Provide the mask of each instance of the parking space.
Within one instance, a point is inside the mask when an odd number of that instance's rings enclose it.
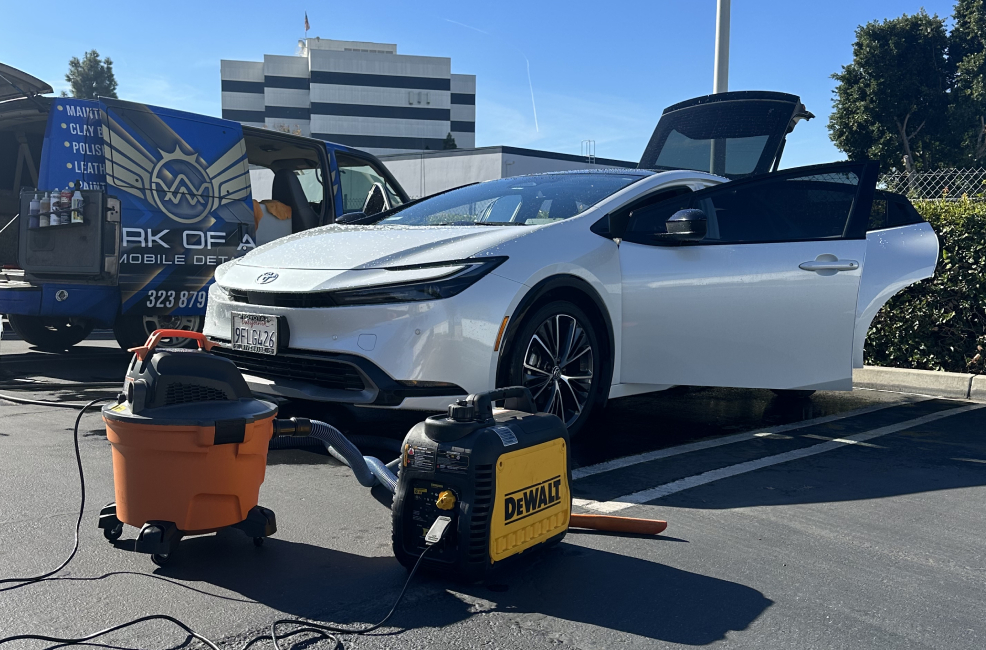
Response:
[[[986,405],[875,392],[819,393],[806,402],[781,401],[765,390],[676,389],[660,395],[617,400],[573,446],[573,490],[578,510],[669,520],[667,533],[658,539],[571,531],[562,543],[486,584],[462,585],[425,575],[416,578],[391,627],[376,636],[346,638],[347,648],[566,648],[741,647],[974,648],[986,632],[981,610],[986,597],[981,545],[986,529],[981,513],[986,497]],[[386,613],[407,576],[390,551],[390,516],[385,495],[359,487],[349,470],[326,456],[298,450],[272,450],[260,502],[277,513],[279,532],[258,550],[236,530],[187,539],[165,569],[128,550],[136,531],[129,528],[115,549],[94,526],[99,507],[112,499],[112,470],[108,445],[98,415],[83,419],[81,442],[88,497],[80,553],[56,579],[0,593],[0,626],[7,635],[30,631],[73,636],[156,611],[177,617],[226,648],[234,648],[283,614],[342,624],[376,622]],[[0,562],[3,576],[32,574],[55,566],[70,550],[79,497],[71,438],[74,410],[4,403],[0,405]],[[41,355],[4,339],[0,367],[5,387],[25,379],[58,384],[16,394],[46,399],[81,399],[101,390],[67,386],[83,379],[118,380],[127,358],[111,342],[90,341],[72,358]],[[317,415],[336,418],[350,431],[400,438],[418,415],[323,409]],[[159,622],[110,636],[106,641],[122,647],[173,648],[186,641],[182,632]]]

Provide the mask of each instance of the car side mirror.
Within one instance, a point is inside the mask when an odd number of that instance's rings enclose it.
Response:
[[[365,200],[362,212],[367,215],[371,216],[391,208],[390,202],[381,183],[378,182],[373,184]]]
[[[702,210],[692,208],[676,211],[666,222],[667,233],[655,233],[655,238],[665,241],[679,242],[700,241],[707,236],[707,216]]]

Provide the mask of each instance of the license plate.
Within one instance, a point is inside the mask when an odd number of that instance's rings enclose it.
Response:
[[[232,312],[231,317],[231,345],[232,349],[262,354],[273,355],[277,353],[277,339],[278,333],[277,316]]]

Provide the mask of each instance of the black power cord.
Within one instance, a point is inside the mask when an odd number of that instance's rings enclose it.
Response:
[[[271,638],[276,650],[282,650],[279,641],[304,633],[312,633],[333,641],[336,649],[344,646],[335,634],[345,634],[362,635],[380,628],[391,618],[396,611],[427,552],[446,535],[449,519],[441,516],[426,536],[426,546],[415,563],[399,595],[387,615],[378,623],[362,628],[348,628],[317,623],[301,619],[278,619],[271,624],[269,633],[255,637],[244,644],[240,650],[246,650],[254,644],[267,638]],[[43,574],[25,578],[10,578],[0,579],[0,584],[19,583],[0,590],[7,591],[45,580],[63,569],[72,561],[79,549],[81,524],[84,514],[86,499],[85,481],[79,444],[79,427],[83,416],[93,406],[116,398],[101,398],[93,400],[82,406],[74,426],[73,438],[74,448],[79,475],[81,496],[73,549],[67,558],[56,568]],[[38,640],[64,645],[80,645],[106,634],[151,620],[164,620],[175,624],[191,636],[205,644],[212,650],[222,650],[217,644],[197,632],[181,621],[168,615],[155,614],[140,617],[82,637],[64,638],[33,634],[14,635],[0,639],[0,645],[21,640]],[[300,627],[279,636],[276,629],[288,625],[296,625]]]
[[[256,643],[270,638],[277,650],[282,650],[279,641],[304,633],[313,633],[332,641],[336,649],[344,647],[341,641],[335,634],[347,634],[360,635],[376,630],[382,626],[393,616],[424,557],[434,543],[429,543],[417,560],[392,608],[380,622],[364,628],[347,628],[317,623],[301,619],[280,619],[273,622],[270,627],[270,633],[257,636],[247,641],[239,650],[246,650]],[[23,634],[0,638],[0,645],[21,640],[37,640],[64,645],[80,645],[106,634],[151,620],[165,620],[178,626],[190,636],[202,642],[212,650],[223,650],[214,642],[200,634],[178,619],[167,615],[157,614],[140,617],[99,631],[82,637],[58,637],[36,634]],[[285,625],[298,625],[299,627],[279,636],[276,629]],[[69,563],[71,556],[58,569],[42,576],[24,580],[37,581],[53,574]],[[72,552],[73,557],[78,547],[78,537],[76,538],[76,549]]]
[[[66,567],[72,560],[78,552],[80,541],[80,531],[86,503],[86,492],[84,475],[79,444],[79,428],[82,417],[93,405],[103,402],[110,401],[116,398],[99,398],[89,402],[82,407],[75,421],[73,439],[75,456],[79,473],[81,498],[78,517],[75,529],[74,547],[68,557],[56,568],[41,575],[24,578],[10,578],[0,579],[0,585],[14,583],[20,583],[13,586],[0,589],[0,591],[8,591],[44,580],[54,575]]]
[[[429,542],[415,563],[401,591],[389,612],[382,620],[375,624],[361,628],[349,628],[330,625],[292,618],[275,620],[271,625],[269,635],[260,635],[246,642],[239,650],[246,650],[255,643],[267,638],[271,639],[276,650],[282,650],[278,641],[301,633],[314,633],[334,642],[336,648],[343,647],[342,643],[334,634],[343,634],[362,635],[373,631],[383,626],[395,613],[424,557],[434,544]],[[277,628],[286,625],[296,625],[300,627],[278,637]]]

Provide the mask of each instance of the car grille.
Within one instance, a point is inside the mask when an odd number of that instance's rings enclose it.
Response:
[[[333,307],[337,305],[330,292],[278,292],[246,291],[238,289],[227,289],[226,291],[231,301],[239,303],[262,306],[268,306],[292,308],[316,308]]]
[[[355,367],[349,364],[314,355],[292,354],[263,355],[217,346],[211,351],[231,360],[243,371],[265,378],[282,378],[302,381],[332,389],[363,391],[366,386],[360,374]]]

